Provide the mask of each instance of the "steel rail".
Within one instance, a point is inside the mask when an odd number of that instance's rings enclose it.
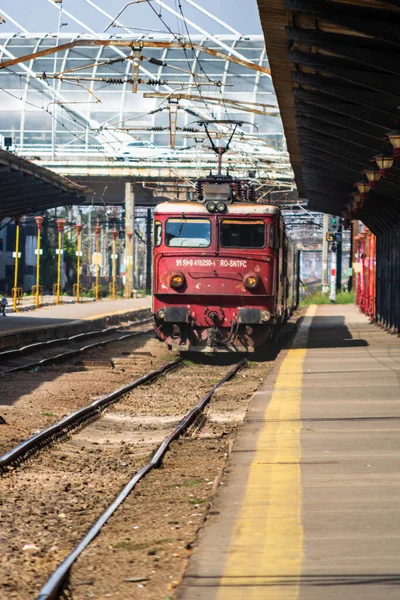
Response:
[[[77,428],[85,422],[99,416],[101,412],[117,401],[124,395],[133,389],[139,386],[157,379],[162,375],[178,367],[184,361],[180,357],[172,362],[165,363],[159,368],[152,371],[100,398],[68,415],[56,423],[39,432],[0,457],[0,473],[6,471],[11,467],[17,465],[24,460],[36,453],[42,448],[48,445],[58,438],[64,436],[67,432]]]
[[[119,337],[89,344],[85,346],[57,354],[53,356],[30,362],[24,364],[0,371],[0,377],[10,373],[22,371],[41,366],[58,363],[75,357],[94,348],[103,346],[126,339],[153,332],[153,328],[141,331],[137,331],[130,333],[126,333]]]
[[[246,363],[246,359],[243,359],[230,370],[190,411],[164,440],[153,455],[149,463],[139,470],[126,485],[120,493],[97,520],[76,547],[56,569],[42,588],[35,600],[56,600],[61,592],[63,584],[67,577],[73,564],[90,543],[94,540],[108,520],[129,495],[139,481],[145,477],[150,471],[161,466],[162,461],[171,443],[183,434],[186,430],[195,420],[209,402],[215,391],[235,375]]]
[[[79,338],[86,338],[113,333],[139,325],[145,324],[152,320],[150,316],[149,318],[140,321],[132,322],[131,324],[124,326],[109,327],[102,329],[98,329],[93,331],[80,333],[73,336],[54,339],[41,342],[37,342],[20,348],[16,348],[9,350],[0,351],[0,362],[9,359],[29,353],[32,351],[36,351],[42,348],[47,348],[76,340]]]
[[[153,332],[153,329],[149,329],[143,331],[128,333],[121,336],[120,337],[93,343],[79,348],[61,353],[45,358],[1,371],[0,372],[0,377],[10,373],[28,370],[35,367],[44,366],[57,363],[62,362],[75,357],[94,348],[103,346],[126,339]]]

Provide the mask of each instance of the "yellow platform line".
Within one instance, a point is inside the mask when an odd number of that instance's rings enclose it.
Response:
[[[257,440],[255,456],[251,464],[242,506],[234,529],[224,570],[216,600],[298,600],[303,553],[303,532],[301,520],[301,477],[300,466],[301,454],[300,433],[302,426],[300,418],[303,365],[307,349],[290,349],[281,365],[269,404],[264,414],[264,424]],[[316,307],[310,306],[305,317],[314,317]]]

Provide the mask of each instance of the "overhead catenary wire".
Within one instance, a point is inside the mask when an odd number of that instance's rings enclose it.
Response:
[[[19,101],[21,101],[28,105],[37,109],[42,110],[48,114],[52,118],[62,127],[75,138],[81,143],[86,144],[86,140],[81,139],[78,135],[71,130],[50,111],[46,108],[42,106],[33,103],[23,98],[16,95],[2,87],[0,87],[0,91],[2,91],[8,95]],[[71,118],[78,124],[81,126],[83,126],[77,121],[68,113]],[[98,150],[99,146],[96,146],[96,150]],[[89,144],[90,147],[94,145]],[[61,105],[64,110],[66,109]],[[85,136],[85,133],[81,134]]]
[[[197,84],[196,79],[195,80],[196,75],[193,71],[190,62],[183,40],[178,37],[171,29],[160,14],[156,10],[152,4],[150,0],[146,0],[148,4],[152,10],[157,16],[168,30],[171,35],[181,44],[190,70],[191,71],[194,83]],[[205,107],[213,118],[215,118],[215,114],[205,101],[203,101]],[[200,96],[201,96],[201,90],[198,88]],[[195,56],[195,53],[192,45],[192,50]],[[207,76],[210,81],[212,80]]]

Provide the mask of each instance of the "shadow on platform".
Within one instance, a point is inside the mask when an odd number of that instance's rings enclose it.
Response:
[[[364,347],[370,344],[364,339],[354,338],[350,330],[345,323],[344,316],[324,316],[322,317],[313,317],[311,326],[308,333],[307,343],[304,347],[308,349],[319,348],[339,348]],[[296,347],[302,347],[297,344]]]

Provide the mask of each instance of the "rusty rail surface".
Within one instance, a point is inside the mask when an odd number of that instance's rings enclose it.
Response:
[[[164,440],[153,455],[149,463],[137,472],[126,485],[121,492],[102,514],[75,548],[56,569],[42,588],[35,600],[56,600],[62,592],[63,585],[67,578],[71,568],[74,563],[85,549],[95,538],[109,519],[117,509],[125,500],[139,481],[143,478],[152,470],[161,466],[162,461],[171,443],[183,434],[186,430],[195,420],[209,402],[216,390],[235,375],[247,363],[244,358],[230,370],[186,415]]]
[[[101,341],[45,358],[2,370],[0,364],[0,376],[10,373],[26,370],[36,367],[64,361],[74,357],[93,348],[99,347],[123,340],[128,338],[149,333],[153,330],[151,329],[140,331],[135,331],[130,333],[126,333],[116,338]],[[0,359],[10,359],[16,356],[21,355],[42,349],[75,341],[80,338],[84,339],[95,336],[113,334],[117,333],[124,329],[144,324],[152,319],[148,319],[123,327],[109,328],[78,334],[70,337],[36,343],[17,349],[5,351],[0,353]]]
[[[16,466],[59,438],[64,436],[70,431],[79,427],[84,423],[92,420],[97,417],[107,408],[118,400],[124,395],[133,389],[139,386],[157,379],[164,374],[178,367],[184,361],[180,357],[172,362],[164,363],[160,368],[153,370],[133,381],[96,400],[90,404],[79,409],[52,425],[34,435],[0,457],[0,472],[5,472],[11,467]]]

